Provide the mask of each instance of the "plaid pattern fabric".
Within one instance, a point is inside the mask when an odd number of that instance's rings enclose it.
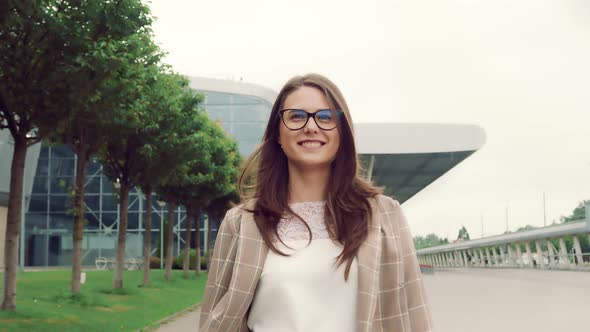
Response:
[[[357,256],[358,267],[357,332],[421,332],[432,331],[432,323],[416,254],[408,223],[399,202],[387,196],[381,195],[371,201],[373,214],[367,239],[360,247]],[[248,310],[261,274],[268,250],[257,228],[252,215],[237,206],[228,211],[220,226],[215,244],[202,305],[199,332],[251,332],[247,326]],[[252,208],[255,202],[248,202],[248,208]]]

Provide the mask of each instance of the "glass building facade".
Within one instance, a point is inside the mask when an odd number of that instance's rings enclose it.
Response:
[[[71,266],[73,243],[72,234],[73,228],[73,216],[68,212],[71,208],[71,195],[74,183],[76,156],[67,146],[51,146],[43,144],[37,163],[32,192],[26,208],[24,237],[25,245],[25,266]],[[102,167],[95,158],[91,158],[85,176],[85,218],[82,265],[94,267],[97,257],[115,258],[118,223],[118,202],[114,186],[102,173]],[[250,155],[260,141],[272,106],[268,101],[258,97],[210,91],[198,91],[205,95],[203,106],[213,119],[219,120],[226,131],[238,141],[239,150],[244,157]],[[135,188],[130,192],[126,254],[126,258],[137,258],[143,256],[145,197]],[[151,241],[152,255],[161,256],[161,228],[168,217],[167,207],[160,207],[154,195],[152,205],[152,228]],[[184,238],[186,219],[186,212],[183,207],[178,207],[174,213],[174,256],[178,255],[185,247]],[[205,216],[201,216],[201,254],[207,249],[206,240],[207,227],[209,223]],[[212,239],[216,237],[216,229],[212,228]],[[196,231],[193,225],[192,233]]]

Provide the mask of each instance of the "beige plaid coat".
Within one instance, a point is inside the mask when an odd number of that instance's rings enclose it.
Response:
[[[381,195],[371,200],[373,212],[368,238],[360,247],[357,255],[358,265],[357,332],[387,331],[392,332],[420,332],[432,330],[431,318],[423,285],[417,257],[408,224],[399,202],[387,196]],[[252,213],[245,211],[239,206],[229,210],[220,226],[215,244],[203,301],[201,311],[199,332],[249,332],[247,321],[249,309],[269,249],[263,240],[254,221]],[[253,208],[253,202],[248,202],[249,208]]]

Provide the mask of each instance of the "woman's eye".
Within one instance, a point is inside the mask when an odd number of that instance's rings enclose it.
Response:
[[[292,114],[290,114],[289,119],[298,120],[305,119],[306,115],[305,113],[301,112],[292,112]]]
[[[331,121],[332,117],[331,113],[330,111],[326,111],[324,112],[319,112],[317,115],[318,120],[323,121]]]

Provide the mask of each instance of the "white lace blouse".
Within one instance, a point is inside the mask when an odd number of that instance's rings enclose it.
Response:
[[[279,255],[269,250],[251,305],[248,320],[248,327],[254,332],[327,332],[331,331],[354,332],[356,322],[356,299],[358,283],[358,267],[356,259],[352,263],[348,281],[343,280],[346,262],[336,269],[335,258],[342,252],[342,245],[336,243],[330,239],[324,220],[325,201],[318,202],[306,202],[290,204],[291,209],[305,219],[312,231],[312,242],[306,247],[310,233],[300,220],[293,216],[287,216],[280,220],[277,231],[282,240],[294,250],[288,248],[278,241],[274,242],[282,252],[293,255],[287,257]]]

